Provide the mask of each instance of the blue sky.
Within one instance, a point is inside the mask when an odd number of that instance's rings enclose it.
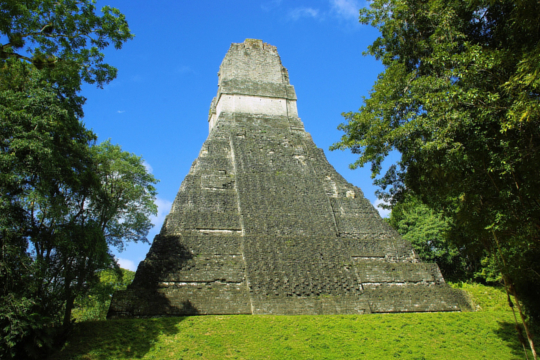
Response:
[[[317,145],[324,150],[329,161],[348,181],[362,189],[365,195],[372,203],[376,202],[375,191],[368,167],[352,171],[347,166],[356,159],[350,152],[328,151],[329,146],[340,139],[342,134],[336,127],[344,121],[341,112],[356,111],[361,105],[363,96],[367,96],[378,74],[383,71],[382,65],[373,58],[361,55],[378,35],[376,29],[358,24],[358,9],[367,4],[362,0],[325,0],[299,1],[264,0],[194,1],[166,0],[155,1],[97,0],[98,9],[106,5],[118,8],[126,17],[136,38],[126,43],[121,50],[105,49],[106,62],[119,69],[118,78],[101,89],[86,84],[82,92],[86,99],[84,123],[98,135],[100,142],[109,139],[126,150],[143,157],[148,167],[160,182],[157,186],[159,214],[154,220],[155,226],[149,234],[150,241],[157,234],[183,180],[208,135],[208,112],[211,100],[217,93],[217,71],[231,43],[243,42],[247,38],[255,38],[276,46],[297,93],[299,115]],[[125,251],[116,254],[121,266],[134,270],[145,257],[150,244],[130,244]]]

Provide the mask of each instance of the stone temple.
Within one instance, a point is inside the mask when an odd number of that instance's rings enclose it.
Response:
[[[247,39],[244,43],[233,43],[220,66],[217,96],[212,101],[209,114],[209,135],[181,186],[170,212],[144,261],[138,267],[134,281],[127,290],[115,292],[108,314],[110,318],[164,316],[202,314],[350,314],[439,311],[459,311],[467,305],[459,294],[446,285],[437,265],[420,261],[409,243],[381,219],[377,211],[363,195],[360,189],[347,182],[328,162],[322,149],[317,148],[297,114],[295,91],[275,47],[258,40]]]

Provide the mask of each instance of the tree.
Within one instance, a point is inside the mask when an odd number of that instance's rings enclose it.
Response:
[[[375,181],[381,188],[380,196],[394,204],[412,192],[432,208],[441,210],[452,219],[451,237],[459,245],[474,247],[482,246],[497,259],[498,267],[509,292],[521,300],[537,270],[535,262],[522,262],[540,251],[540,180],[536,170],[540,164],[540,6],[536,0],[503,1],[471,0],[466,1],[448,0],[415,1],[411,0],[374,0],[369,8],[360,10],[360,22],[377,27],[382,34],[368,49],[368,53],[381,60],[385,68],[359,112],[344,114],[348,122],[339,126],[346,133],[333,149],[350,149],[359,156],[352,168],[370,163],[373,177],[380,175],[382,161],[393,149],[401,152],[401,160]],[[520,311],[531,347],[534,353],[534,344],[522,311]]]
[[[133,37],[123,15],[116,9],[104,7],[98,16],[93,2],[88,0],[10,0],[0,3],[0,39],[8,41],[0,45],[0,323],[0,357],[39,357],[56,342],[61,342],[70,325],[74,299],[83,295],[98,281],[98,272],[116,266],[109,247],[121,248],[126,241],[145,241],[150,225],[149,216],[157,211],[154,203],[156,179],[145,171],[141,158],[125,152],[108,142],[96,146],[96,136],[82,124],[84,98],[78,94],[83,80],[101,86],[116,77],[116,69],[103,62],[104,56],[100,51],[111,43],[117,48]]]
[[[114,79],[117,73],[117,69],[103,62],[104,56],[100,51],[112,43],[116,49],[120,49],[124,42],[134,37],[123,14],[117,9],[106,6],[101,9],[102,16],[96,14],[95,0],[6,0],[0,3],[0,33],[7,38],[8,42],[0,46],[0,54],[2,59],[13,58],[30,63],[44,72],[49,80],[57,84],[59,88],[67,91],[72,95],[80,89],[81,81],[96,83],[100,86]]]
[[[88,291],[93,282],[99,281],[96,276],[98,272],[111,266],[113,257],[109,252],[109,248],[123,249],[125,242],[148,242],[146,237],[152,226],[149,216],[157,214],[157,208],[154,202],[156,191],[153,186],[156,182],[153,176],[146,171],[142,158],[126,152],[107,141],[99,145],[92,146],[90,150],[93,161],[92,171],[99,181],[99,186],[94,189],[83,189],[64,198],[66,211],[62,220],[54,218],[55,226],[66,224],[67,232],[62,240],[67,248],[63,249],[63,257],[61,262],[65,292],[65,301],[64,327],[69,326],[71,319],[71,313],[75,299]]]
[[[2,249],[0,264],[0,301],[4,305],[0,313],[0,324],[2,357],[17,356],[27,353],[37,356],[36,348],[51,347],[55,331],[50,325],[59,323],[63,301],[59,295],[62,283],[56,276],[58,259],[57,240],[60,236],[50,221],[55,216],[60,216],[65,209],[61,201],[62,191],[78,192],[81,188],[91,188],[100,184],[91,172],[92,161],[89,151],[89,144],[96,137],[84,128],[70,107],[58,97],[55,90],[43,84],[41,74],[29,65],[10,59],[1,68],[0,116],[2,120],[0,128],[0,242]],[[61,232],[65,232],[68,228],[61,228]]]
[[[77,321],[87,321],[106,320],[106,316],[109,309],[110,303],[114,292],[118,290],[124,290],[134,279],[135,272],[120,268],[118,269],[109,269],[99,272],[99,282],[89,289],[88,293],[78,297],[75,304],[73,315]]]
[[[147,241],[146,235],[151,227],[149,217],[158,210],[153,202],[156,194],[154,177],[146,171],[141,158],[123,151],[107,141],[99,145],[93,144],[95,136],[84,127],[69,107],[56,96],[55,90],[42,84],[41,73],[22,63],[8,68],[12,73],[17,66],[30,73],[13,77],[22,83],[10,89],[6,88],[0,93],[0,115],[3,120],[0,133],[3,140],[0,144],[0,216],[2,252],[1,256],[0,277],[2,288],[1,299],[11,306],[2,310],[0,321],[5,348],[20,356],[22,351],[18,346],[28,345],[33,339],[37,347],[48,347],[56,336],[47,332],[37,336],[34,330],[44,328],[58,334],[69,328],[74,300],[83,295],[98,281],[98,272],[113,267],[115,263],[109,249],[113,247],[121,249],[126,241]],[[32,322],[20,323],[34,313]]]
[[[460,248],[451,242],[446,236],[451,227],[451,220],[443,216],[441,212],[431,209],[414,196],[407,196],[403,201],[395,204],[387,221],[405,239],[409,241],[422,261],[437,263],[445,279],[452,281],[464,281],[472,279],[480,268],[480,254],[470,254],[465,252],[466,249]]]

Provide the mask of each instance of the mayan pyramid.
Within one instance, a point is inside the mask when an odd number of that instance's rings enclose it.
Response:
[[[145,259],[138,267],[134,281],[127,290],[115,292],[108,318],[203,314],[353,314],[399,312],[460,311],[463,303],[459,295],[446,285],[437,265],[420,262],[411,245],[381,219],[377,211],[363,195],[360,189],[347,182],[328,162],[322,149],[317,148],[298,116],[295,91],[275,47],[257,39],[232,44],[220,67],[218,92],[211,104],[209,116],[209,135],[181,186],[171,210]]]

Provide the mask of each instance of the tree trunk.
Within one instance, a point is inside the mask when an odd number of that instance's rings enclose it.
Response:
[[[64,313],[63,327],[66,331],[71,325],[71,314],[73,307],[74,302],[74,298],[75,297],[71,296],[71,290],[70,293],[67,297],[66,304],[65,312]]]
[[[524,315],[522,311],[520,302],[517,296],[517,291],[516,293],[515,287],[508,277],[503,273],[502,276],[505,286],[507,294],[511,293],[514,297],[522,322],[522,324],[525,330],[529,344],[534,360],[538,360],[537,355],[531,333],[530,332]],[[497,246],[501,260],[503,263],[503,269],[507,269],[507,265],[502,253],[500,245],[498,239],[494,230],[493,229],[492,233],[497,245]],[[509,300],[509,306],[512,307],[512,305]],[[520,334],[518,328],[515,329],[518,330],[518,337]],[[516,327],[517,325],[517,321],[516,319]]]
[[[521,308],[520,302],[517,296],[517,293],[513,284],[510,281],[510,284],[509,289],[513,296],[514,296],[516,305],[517,305],[520,316],[527,335],[527,337],[533,356],[534,360],[537,360],[537,355],[531,333],[530,332],[524,315]]]
[[[68,330],[71,324],[71,314],[73,307],[74,299],[72,293],[71,285],[73,278],[71,272],[71,261],[67,261],[64,270],[64,289],[65,293],[64,293],[66,304],[65,302],[65,307],[63,323],[63,327],[64,331]],[[69,262],[69,267],[68,265]]]

